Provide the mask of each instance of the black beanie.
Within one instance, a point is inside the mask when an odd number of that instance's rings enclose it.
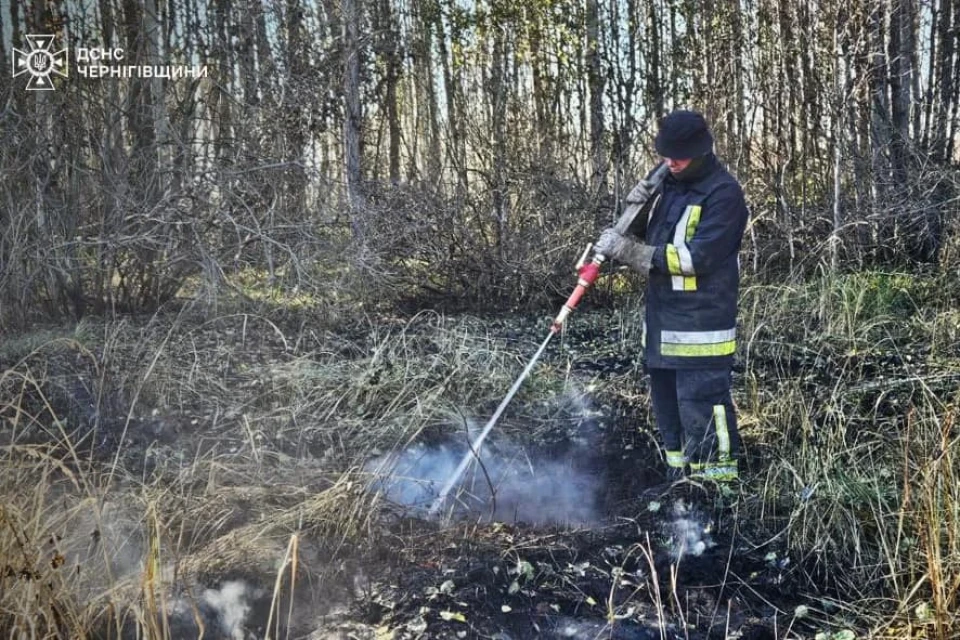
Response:
[[[655,146],[658,154],[663,157],[674,159],[686,159],[698,157],[712,151],[713,139],[705,119],[700,113],[686,110],[678,110],[669,114],[660,121],[659,130],[655,139]]]

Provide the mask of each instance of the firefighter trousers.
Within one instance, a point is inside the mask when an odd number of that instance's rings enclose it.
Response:
[[[653,412],[666,452],[667,463],[670,467],[682,469],[689,464],[692,476],[723,481],[737,478],[737,461],[740,445],[735,412],[731,396],[731,368],[711,369],[649,369]]]

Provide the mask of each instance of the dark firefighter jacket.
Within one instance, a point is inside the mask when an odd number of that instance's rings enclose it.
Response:
[[[739,279],[738,253],[749,214],[741,187],[711,152],[695,172],[681,181],[669,174],[662,184],[647,217],[630,230],[656,247],[648,280],[643,341],[646,366],[650,368],[710,368],[731,366],[736,348],[735,336]]]

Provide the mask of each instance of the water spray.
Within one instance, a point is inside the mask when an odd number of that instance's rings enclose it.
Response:
[[[586,248],[577,264],[578,280],[577,285],[553,321],[547,336],[499,405],[471,446],[430,507],[429,513],[432,517],[442,508],[451,490],[457,485],[467,468],[474,459],[479,457],[483,443],[524,381],[529,375],[540,358],[554,335],[560,332],[564,322],[599,276],[601,267],[607,257],[596,252],[588,263],[587,259],[593,246],[591,242]],[[665,163],[660,163],[642,183],[647,196],[639,200],[628,203],[614,227],[621,235],[626,233],[648,200],[667,174],[668,169]]]

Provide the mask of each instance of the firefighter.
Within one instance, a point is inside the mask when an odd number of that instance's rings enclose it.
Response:
[[[735,334],[739,279],[738,253],[749,214],[741,187],[713,154],[713,137],[702,114],[678,109],[661,120],[654,144],[670,172],[649,200],[648,212],[642,212],[626,236],[611,228],[603,231],[594,251],[615,259],[648,276],[643,341],[645,371],[649,374],[653,413],[661,436],[671,477],[727,482],[737,479],[740,442],[731,394],[731,372],[736,345]],[[628,202],[640,200],[646,194],[642,182],[627,198]]]

